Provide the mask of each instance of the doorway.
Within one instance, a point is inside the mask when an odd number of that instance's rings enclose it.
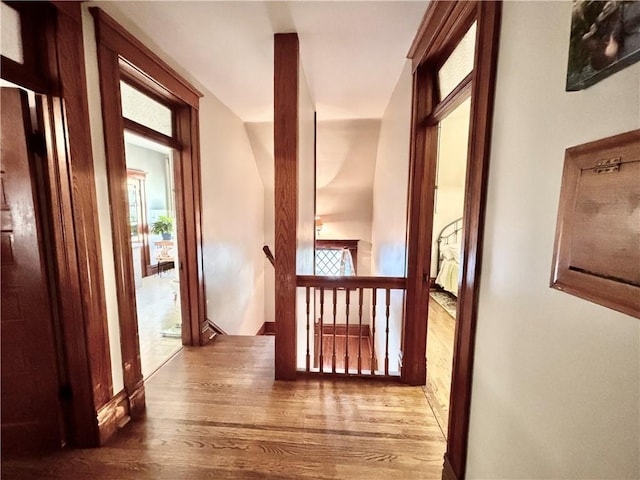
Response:
[[[2,81],[0,193],[1,233],[1,282],[2,422],[2,453],[29,450],[48,450],[58,448],[65,442],[62,407],[58,394],[64,373],[58,346],[60,333],[56,313],[53,279],[49,223],[51,219],[44,199],[46,184],[41,159],[32,140],[38,128],[36,94]]]
[[[438,144],[433,221],[431,272],[431,282],[429,295],[427,339],[427,375],[426,384],[423,388],[445,438],[447,435],[455,332],[461,268],[461,244],[463,236],[465,192],[471,99],[470,97],[453,110],[438,123]]]
[[[440,123],[470,97],[469,134],[467,145],[467,166],[465,176],[465,193],[462,219],[458,281],[447,431],[447,451],[444,458],[443,478],[464,478],[465,474],[476,324],[480,281],[485,208],[499,29],[501,2],[432,2],[409,52],[414,74],[409,207],[407,302],[404,343],[408,367],[402,374],[407,382],[418,385],[427,378],[427,342],[432,254],[440,130]],[[458,55],[457,51],[467,41],[471,46],[471,55]],[[447,63],[468,65],[456,73]],[[449,62],[456,56],[460,62]]]
[[[124,384],[132,416],[141,415],[145,408],[143,366],[141,360],[136,289],[136,274],[141,281],[156,274],[158,280],[168,278],[170,269],[174,283],[168,287],[176,290],[175,296],[168,288],[162,296],[169,306],[180,311],[179,341],[183,345],[204,345],[213,335],[206,318],[202,250],[202,230],[200,222],[201,198],[198,106],[202,94],[179,75],[99,8],[90,7],[95,22],[103,122],[107,162],[118,305]],[[174,174],[166,176],[168,184],[152,192],[146,181],[147,171],[142,168],[128,168],[130,159],[125,147],[125,132],[152,141],[145,146],[158,145],[166,146],[164,164]],[[144,182],[146,202],[151,203],[151,196],[173,191],[175,195],[168,195],[168,203],[157,209],[142,209],[141,187]],[[172,237],[166,240],[150,230],[150,220],[172,223]],[[130,210],[129,189],[138,181],[138,191],[131,198],[134,210]],[[177,334],[177,321],[162,330]],[[134,244],[143,244],[134,261]],[[143,240],[139,242],[132,242],[132,232]],[[138,176],[129,176],[136,169]]]
[[[108,402],[112,389],[101,259],[96,212],[93,160],[90,141],[82,42],[81,12],[79,4],[43,2],[2,2],[1,78],[12,84],[14,108],[10,108],[11,100],[2,99],[2,133],[12,142],[22,144],[27,134],[26,162],[5,161],[5,145],[3,139],[2,252],[2,456],[13,449],[52,448],[67,444],[89,447],[99,445],[102,425],[96,423],[96,410]],[[16,173],[26,181],[14,182]],[[18,135],[19,126],[25,131]]]
[[[124,135],[127,172],[127,190],[138,329],[142,375],[146,379],[182,348],[182,319],[180,293],[180,280],[177,268],[178,248],[175,232],[178,227],[176,223],[173,157],[173,150],[166,146],[125,130]]]

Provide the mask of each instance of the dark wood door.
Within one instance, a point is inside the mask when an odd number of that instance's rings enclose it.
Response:
[[[1,181],[0,185],[1,239],[1,322],[1,432],[3,453],[19,450],[47,449],[62,445],[62,435],[58,394],[59,383],[58,379],[51,303],[48,287],[42,245],[39,234],[38,202],[34,200],[33,156],[27,146],[27,135],[31,133],[26,92],[11,88],[1,88]]]

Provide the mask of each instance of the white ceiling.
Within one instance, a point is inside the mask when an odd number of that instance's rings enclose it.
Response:
[[[300,1],[107,1],[95,2],[117,20],[127,24],[132,24],[157,47],[174,60],[246,122],[272,121],[273,112],[273,33],[297,32],[300,40],[301,61],[319,120],[378,118],[382,116],[405,61],[408,50],[427,6],[427,1]]]

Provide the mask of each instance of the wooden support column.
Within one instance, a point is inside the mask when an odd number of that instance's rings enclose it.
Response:
[[[274,153],[275,193],[275,305],[276,327],[275,350],[275,378],[281,380],[293,380],[296,376],[296,269],[298,190],[298,107],[299,45],[297,34],[275,34],[274,39]]]

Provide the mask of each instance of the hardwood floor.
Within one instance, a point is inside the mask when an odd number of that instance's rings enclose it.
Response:
[[[244,337],[220,336],[211,344],[200,348],[186,347],[146,382],[147,418],[129,424],[104,448],[89,450],[66,450],[42,457],[2,458],[3,479],[202,479],[440,479],[441,475],[445,442],[421,388],[353,379],[306,379],[293,382],[274,381],[274,336]]]
[[[360,339],[357,335],[335,335],[336,365],[337,372],[344,372],[345,365],[346,341],[348,337],[349,359],[349,370],[353,373],[357,372],[358,362],[358,351],[360,347],[360,363],[362,371],[367,371],[371,369],[371,357],[370,338],[367,336]],[[332,371],[333,359],[333,334],[323,334],[323,341],[322,349],[323,357],[323,369],[326,373]],[[316,346],[318,352],[320,343],[317,333],[315,338]],[[318,368],[319,364],[319,358],[315,358],[314,367]]]
[[[172,269],[159,275],[155,274],[142,278],[140,285],[136,290],[136,297],[141,363],[143,377],[147,378],[182,347],[181,336],[175,337],[163,335],[163,331],[168,331],[172,326],[179,336],[181,330],[175,327],[181,325],[180,299],[178,294],[180,284],[174,283],[176,272]]]
[[[430,297],[429,302],[429,316],[427,340],[427,383],[423,388],[426,396],[445,437],[447,436],[452,371],[453,349],[455,330],[455,319],[443,307]]]

